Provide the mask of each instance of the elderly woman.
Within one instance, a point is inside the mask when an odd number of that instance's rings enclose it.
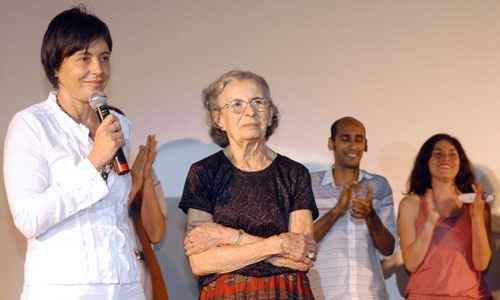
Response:
[[[278,111],[272,100],[268,84],[261,76],[245,71],[231,71],[224,74],[203,91],[203,102],[208,114],[212,139],[224,149],[192,165],[188,175],[179,207],[188,215],[188,229],[184,244],[193,274],[199,276],[200,299],[313,299],[306,272],[311,266],[317,247],[312,237],[313,220],[318,214],[312,192],[309,173],[304,166],[275,152],[267,146],[266,142],[278,125]]]
[[[107,25],[95,16],[87,13],[83,6],[64,11],[52,19],[43,38],[41,56],[46,75],[54,89],[45,101],[33,105],[17,113],[10,122],[4,149],[4,178],[10,209],[16,226],[27,239],[27,248],[22,299],[113,299],[144,300],[144,292],[140,280],[140,263],[136,255],[137,249],[135,234],[128,217],[128,202],[141,190],[143,194],[143,208],[151,207],[157,211],[144,212],[152,219],[160,218],[156,230],[148,230],[151,226],[144,224],[152,241],[160,239],[165,227],[161,223],[164,219],[159,210],[150,170],[155,142],[151,136],[148,140],[149,159],[134,168],[139,170],[139,176],[134,175],[135,190],[131,194],[131,178],[129,174],[119,176],[109,164],[121,146],[128,150],[130,146],[130,123],[124,116],[112,113],[99,123],[96,113],[89,105],[89,98],[96,93],[102,94],[110,77],[112,41]]]
[[[490,220],[490,210],[488,204],[483,200],[481,186],[476,184],[469,161],[462,146],[457,139],[446,134],[437,134],[428,139],[424,144],[417,155],[409,181],[409,193],[400,203],[398,223],[400,234],[402,254],[405,266],[411,275],[406,291],[408,299],[492,299],[483,278],[483,273],[489,264],[492,253],[489,242]],[[461,194],[475,192],[475,200],[470,204],[463,203],[460,199]]]

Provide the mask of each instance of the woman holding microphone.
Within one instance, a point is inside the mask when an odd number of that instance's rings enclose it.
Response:
[[[120,176],[110,167],[110,163],[120,146],[127,154],[130,147],[130,122],[124,116],[112,113],[99,123],[96,113],[89,105],[89,99],[97,93],[102,94],[111,75],[110,59],[112,48],[112,39],[107,25],[95,16],[87,13],[82,6],[61,12],[50,22],[42,42],[41,58],[47,78],[54,88],[45,101],[33,105],[17,113],[10,122],[4,149],[4,178],[10,208],[16,226],[27,239],[27,248],[22,299],[115,299],[144,300],[144,292],[140,280],[140,263],[136,256],[137,250],[135,234],[128,215],[129,194],[132,180],[130,174]]]

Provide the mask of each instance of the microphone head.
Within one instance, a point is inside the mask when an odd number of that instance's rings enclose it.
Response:
[[[94,109],[96,109],[102,106],[107,104],[107,96],[103,93],[97,93],[95,94],[94,94],[90,97],[89,102],[90,106]]]

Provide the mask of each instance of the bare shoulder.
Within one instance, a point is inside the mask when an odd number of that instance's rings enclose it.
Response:
[[[402,215],[409,216],[413,215],[415,216],[417,215],[419,210],[420,198],[418,195],[414,194],[410,194],[403,197],[404,198],[400,201],[399,208],[399,214]]]

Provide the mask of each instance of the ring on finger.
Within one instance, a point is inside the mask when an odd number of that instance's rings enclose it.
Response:
[[[315,256],[315,253],[313,251],[309,251],[306,256],[308,258],[311,260],[313,260]]]

